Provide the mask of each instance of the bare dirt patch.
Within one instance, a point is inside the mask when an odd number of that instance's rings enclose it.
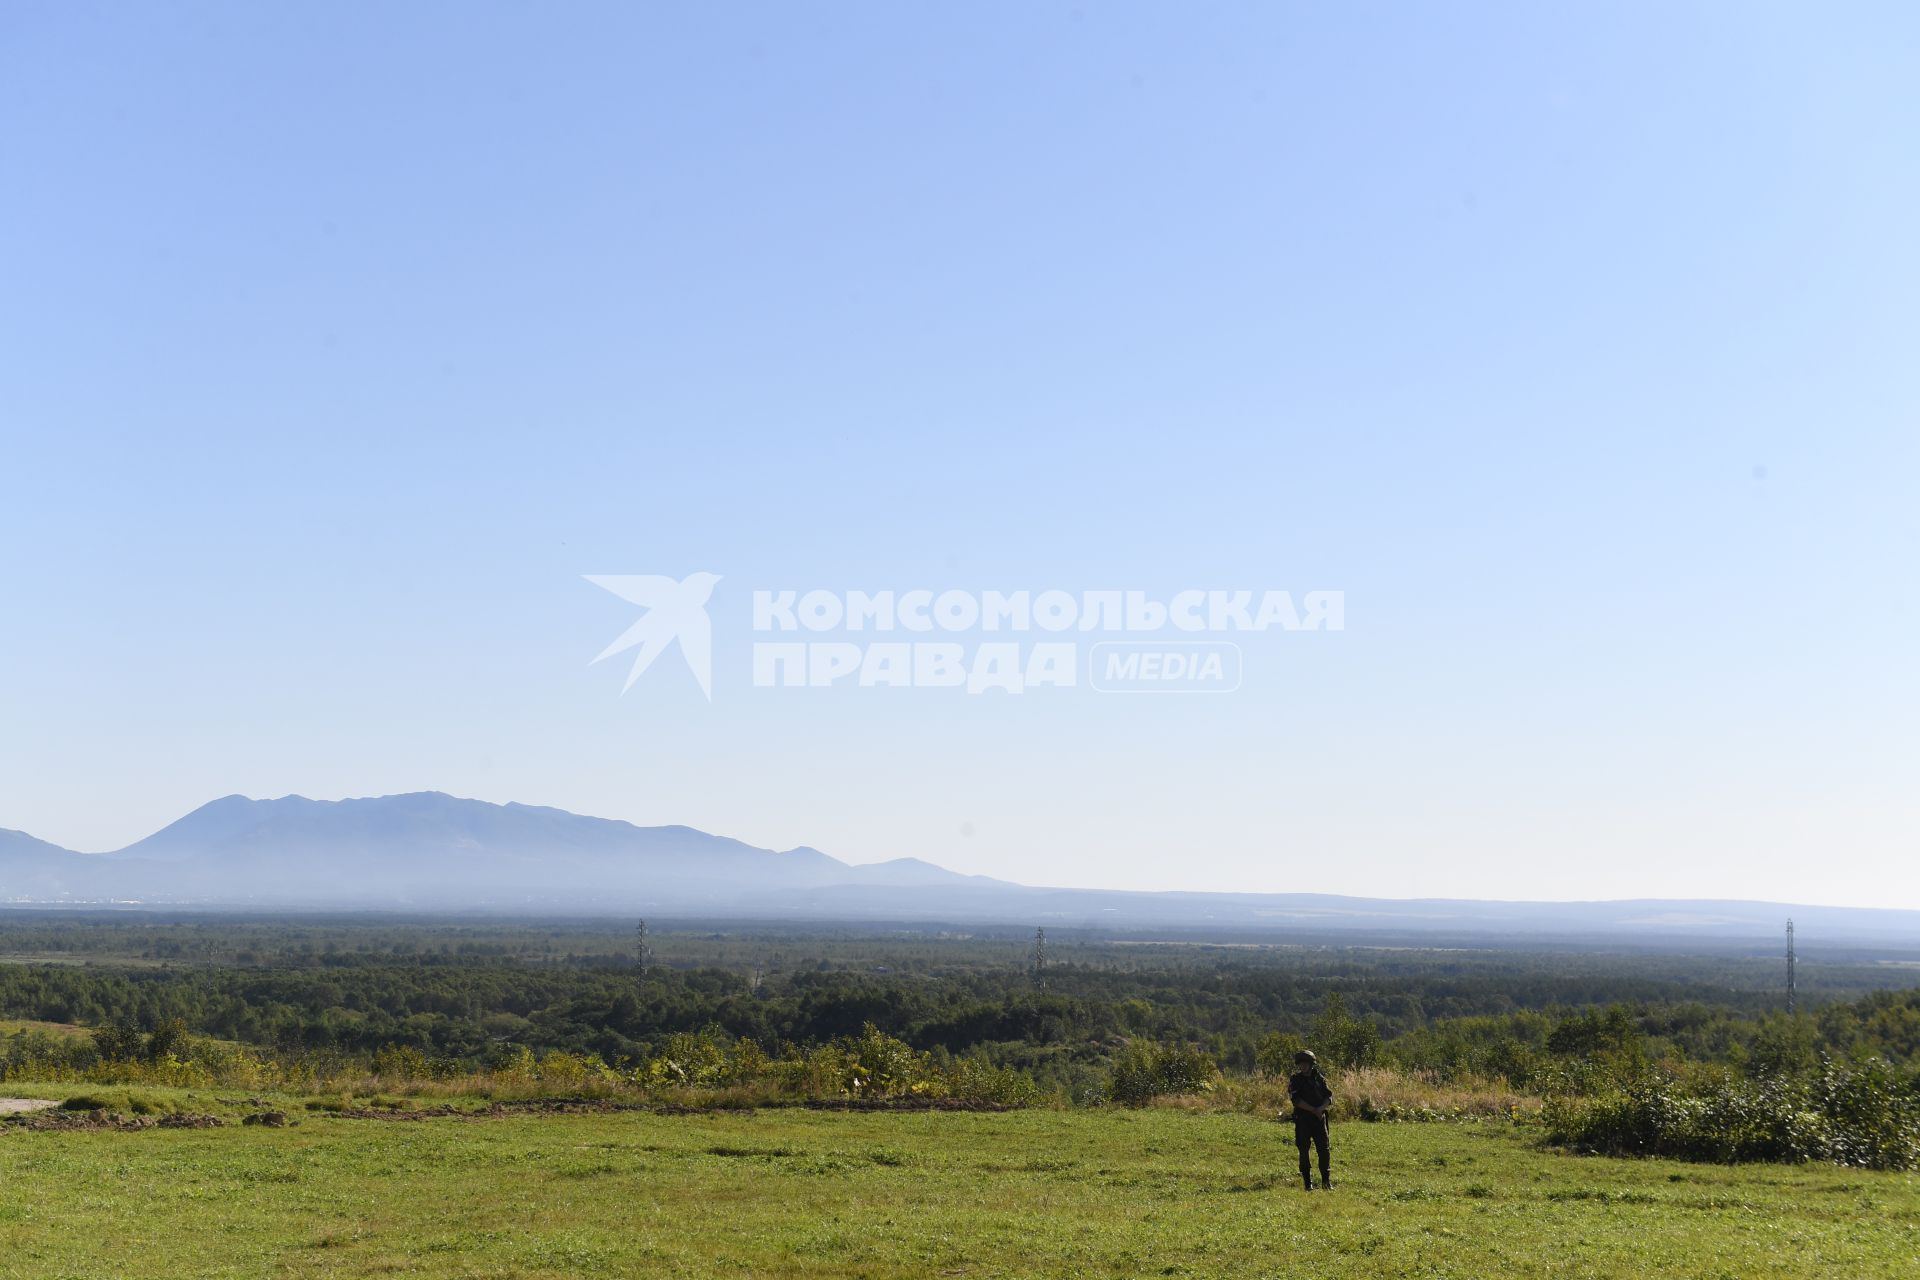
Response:
[[[198,1129],[222,1127],[226,1122],[213,1115],[190,1113],[174,1113],[157,1117],[125,1115],[102,1110],[70,1111],[44,1109],[31,1113],[16,1114],[7,1121],[8,1130],[47,1131],[109,1131],[126,1132],[150,1129]]]
[[[58,1100],[26,1098],[0,1097],[0,1115],[31,1113],[59,1106]]]
[[[746,1107],[708,1107],[668,1104],[656,1104],[588,1098],[549,1098],[494,1101],[480,1106],[443,1105],[424,1107],[326,1109],[322,1114],[348,1119],[411,1121],[447,1118],[473,1120],[529,1115],[635,1112],[674,1116],[714,1114],[725,1111],[804,1109],[809,1110],[868,1112],[1001,1112],[1015,1109],[1005,1104],[971,1100],[922,1098],[765,1101]]]

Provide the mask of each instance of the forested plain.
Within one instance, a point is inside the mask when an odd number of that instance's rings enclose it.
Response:
[[[1273,1036],[1317,1044],[1336,1066],[1390,1065],[1444,1077],[1476,1075],[1524,1085],[1556,1064],[1628,1057],[1635,1062],[1712,1063],[1749,1071],[1810,1068],[1818,1059],[1876,1056],[1911,1070],[1920,1051],[1920,955],[1803,946],[1795,1013],[1787,1013],[1783,959],[1768,944],[1665,946],[1573,941],[1464,939],[1447,946],[1383,939],[1108,934],[1057,926],[1036,939],[1036,930],[770,924],[702,921],[539,921],[13,912],[0,918],[0,1017],[151,1034],[158,1027],[288,1055],[366,1056],[400,1046],[447,1066],[483,1066],[511,1050],[564,1051],[615,1064],[656,1055],[676,1033],[750,1040],[770,1053],[856,1035],[870,1026],[923,1052],[984,1057],[1070,1099],[1098,1090],[1119,1050],[1138,1040],[1193,1046],[1225,1072],[1255,1073]]]

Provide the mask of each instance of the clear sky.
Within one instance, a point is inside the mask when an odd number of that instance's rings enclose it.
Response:
[[[1920,11],[1907,4],[100,5],[19,2],[0,7],[0,823],[79,849],[117,848],[219,794],[346,796],[429,789],[713,831],[865,861],[906,854],[1029,883],[1548,898],[1705,895],[1920,907],[1920,701],[1914,592],[1920,537]],[[751,686],[751,590],[1344,590],[1344,631],[1245,636],[1242,687],[1217,697]],[[716,573],[712,702],[671,652],[621,697],[625,660],[589,663],[639,612],[581,575]]]

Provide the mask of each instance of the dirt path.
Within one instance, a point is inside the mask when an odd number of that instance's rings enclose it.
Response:
[[[0,1114],[13,1114],[37,1111],[59,1106],[57,1100],[0,1097]]]

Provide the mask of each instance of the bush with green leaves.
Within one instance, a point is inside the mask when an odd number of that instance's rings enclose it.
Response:
[[[1211,1057],[1196,1047],[1180,1043],[1163,1044],[1145,1040],[1132,1040],[1116,1054],[1109,1072],[1107,1095],[1114,1102],[1132,1106],[1142,1105],[1160,1096],[1200,1093],[1210,1089],[1219,1069]]]
[[[1748,1079],[1720,1071],[1687,1078],[1651,1072],[1628,1089],[1587,1098],[1563,1096],[1550,1099],[1543,1113],[1550,1140],[1581,1150],[1610,1155],[1643,1155],[1725,1163],[1756,1161],[1819,1161],[1877,1169],[1920,1169],[1920,1081],[1905,1077],[1883,1059],[1871,1058],[1849,1065],[1826,1064],[1816,1075]]]
[[[1337,991],[1327,996],[1323,1010],[1313,1024],[1310,1040],[1323,1065],[1351,1069],[1371,1065],[1381,1056],[1382,1040],[1378,1027],[1372,1020],[1355,1018],[1348,1011],[1344,997]]]
[[[92,1047],[100,1059],[109,1062],[130,1062],[142,1059],[145,1055],[145,1038],[137,1026],[123,1019],[95,1029],[91,1036]]]
[[[1305,1043],[1297,1036],[1278,1031],[1272,1031],[1257,1046],[1255,1054],[1256,1072],[1260,1077],[1275,1080],[1284,1079],[1290,1075],[1294,1069],[1295,1056],[1305,1047]]]
[[[1011,1068],[996,1065],[982,1057],[966,1057],[955,1060],[943,1072],[946,1096],[960,1101],[1014,1107],[1031,1106],[1040,1100],[1040,1091],[1031,1077]]]

